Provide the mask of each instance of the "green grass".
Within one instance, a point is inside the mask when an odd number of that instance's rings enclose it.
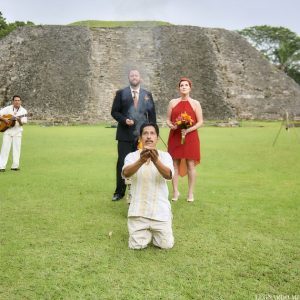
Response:
[[[300,141],[299,128],[281,132],[274,148],[272,145],[281,123],[250,123],[238,128],[225,128],[205,127],[200,129],[202,162],[197,168],[198,176],[194,203],[187,203],[183,198],[173,204],[175,247],[168,251],[160,250],[152,246],[142,251],[129,250],[127,246],[128,236],[126,222],[127,205],[124,200],[114,203],[111,198],[115,185],[115,170],[116,154],[115,129],[97,126],[49,127],[28,125],[24,130],[21,172],[6,171],[0,174],[0,196],[1,256],[0,299],[256,299],[256,295],[300,295],[299,275],[300,265],[299,261]],[[187,195],[186,178],[180,180],[181,195]],[[168,130],[162,128],[162,137],[166,142]],[[112,238],[107,234],[113,231]]]
[[[167,22],[161,21],[113,21],[93,20],[83,20],[85,21],[80,21],[74,22],[68,25],[80,26],[95,27],[144,27],[163,26],[169,26],[173,24]]]

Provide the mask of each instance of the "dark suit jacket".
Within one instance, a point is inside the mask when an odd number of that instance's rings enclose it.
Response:
[[[117,131],[116,135],[116,139],[120,141],[125,141],[132,142],[136,141],[139,135],[139,129],[142,124],[146,122],[152,122],[156,123],[156,115],[154,103],[151,93],[141,88],[140,87],[138,107],[137,110],[134,107],[133,97],[129,86],[125,88],[117,91],[113,103],[111,113],[112,116],[118,123]],[[131,119],[136,123],[132,126],[128,126],[126,123],[126,119]]]

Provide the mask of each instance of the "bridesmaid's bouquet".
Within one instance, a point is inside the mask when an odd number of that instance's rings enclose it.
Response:
[[[183,113],[182,113],[177,117],[175,121],[175,125],[176,125],[181,129],[186,129],[192,126],[194,121],[192,118],[190,118],[192,117],[185,112]],[[185,135],[182,134],[181,137],[181,144],[184,144],[185,142]]]

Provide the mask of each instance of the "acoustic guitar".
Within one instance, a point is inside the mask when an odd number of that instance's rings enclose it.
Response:
[[[4,121],[0,120],[0,132],[4,132],[5,131],[9,128],[14,127],[15,125],[16,120],[12,118],[14,117],[14,116],[10,114],[6,114],[8,115],[4,115],[1,117],[9,121],[8,124]],[[20,118],[28,116],[25,113],[24,115],[16,116],[16,117]]]

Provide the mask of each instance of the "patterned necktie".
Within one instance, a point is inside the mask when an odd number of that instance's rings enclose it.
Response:
[[[133,97],[134,105],[135,109],[137,109],[138,103],[137,91],[133,91],[134,96]]]

